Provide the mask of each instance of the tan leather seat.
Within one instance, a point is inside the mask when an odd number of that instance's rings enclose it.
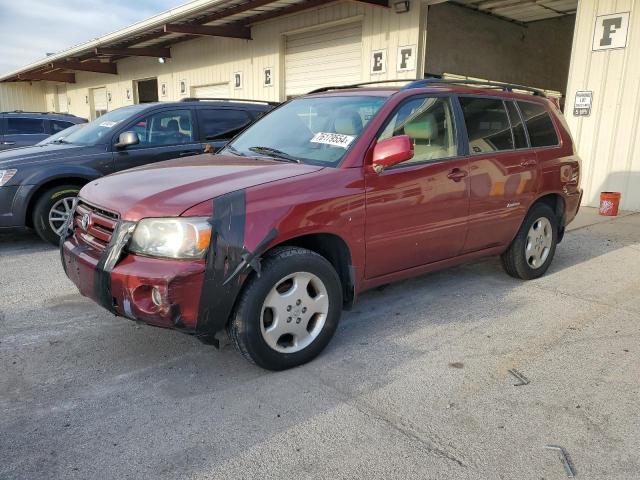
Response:
[[[443,144],[443,138],[441,138],[436,117],[430,113],[426,113],[407,122],[404,127],[404,133],[410,137],[414,145],[414,156],[412,161],[420,161],[444,158],[450,156]]]

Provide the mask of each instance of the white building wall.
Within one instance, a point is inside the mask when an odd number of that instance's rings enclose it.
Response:
[[[11,111],[15,110],[36,111],[44,111],[48,110],[45,103],[44,88],[41,82],[15,82],[13,83],[0,83],[0,111]]]
[[[419,0],[412,0],[410,13],[398,14],[391,8],[376,7],[352,1],[330,2],[325,6],[255,24],[252,29],[253,40],[247,40],[211,37],[203,37],[178,43],[171,47],[172,58],[162,65],[154,58],[135,57],[118,61],[118,75],[76,72],[76,83],[67,85],[69,112],[82,117],[91,118],[91,89],[105,86],[110,96],[109,110],[134,103],[134,81],[157,77],[160,90],[162,83],[167,84],[167,95],[159,97],[162,102],[180,100],[179,81],[186,81],[188,94],[196,86],[229,83],[229,97],[278,101],[285,99],[284,70],[284,47],[286,34],[347,22],[362,22],[362,81],[401,78],[422,78],[424,47],[421,32],[426,9]],[[407,72],[395,72],[398,46],[416,45],[417,69]],[[371,51],[387,48],[387,68],[385,74],[370,75]],[[54,106],[56,101],[54,84],[45,87],[47,105]],[[263,87],[263,71],[269,67],[273,69],[273,86]],[[244,79],[243,89],[234,89],[232,82],[234,72],[242,72]],[[127,100],[127,88],[131,96]]]
[[[567,94],[566,115],[583,161],[582,168],[582,186],[585,191],[583,203],[594,206],[598,204],[599,193],[603,191],[617,191],[622,193],[621,208],[629,210],[640,210],[640,0],[581,0],[578,8]],[[630,18],[626,48],[592,51],[596,17],[630,11]],[[593,108],[589,117],[573,117],[575,92],[584,90],[593,92]]]

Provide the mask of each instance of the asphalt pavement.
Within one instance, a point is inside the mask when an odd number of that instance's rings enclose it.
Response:
[[[557,453],[543,446],[560,444],[568,453],[578,479],[638,479],[640,470],[640,213],[568,232],[546,277],[530,282],[517,281],[504,274],[497,259],[487,259],[368,292],[344,318],[330,347],[311,364],[276,374],[248,364],[229,346],[220,351],[180,333],[141,325],[113,316],[80,295],[62,271],[57,250],[41,243],[33,234],[0,234],[0,479],[91,479],[98,478],[209,479],[409,479],[567,479]],[[508,370],[517,369],[530,383],[519,386]]]

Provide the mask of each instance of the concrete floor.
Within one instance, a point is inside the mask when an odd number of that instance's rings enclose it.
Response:
[[[231,347],[218,351],[187,336],[115,318],[81,296],[62,273],[57,251],[26,235],[0,236],[0,479],[148,478],[161,479],[249,478],[404,479],[566,479],[557,455],[542,446],[560,444],[569,452],[579,479],[637,479],[640,465],[640,213],[570,231],[561,245],[548,275],[536,281],[521,282],[504,275],[496,258],[451,269],[366,293],[353,311],[345,314],[337,335],[324,354],[309,365],[281,373],[269,373],[246,363]],[[516,387],[507,369],[517,368],[532,383]]]

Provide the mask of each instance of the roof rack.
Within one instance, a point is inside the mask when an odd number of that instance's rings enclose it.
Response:
[[[4,111],[0,112],[0,114],[25,114],[48,115],[56,115],[71,116],[76,117],[76,116],[70,113],[64,112],[52,112],[54,111],[44,112],[29,111],[19,110],[14,110],[12,111]]]
[[[212,101],[226,102],[245,103],[250,103],[263,104],[273,106],[277,106],[281,103],[277,102],[265,101],[250,99],[226,98],[200,97],[187,97],[180,100],[182,102]]]
[[[456,79],[428,78],[424,79],[413,81],[402,88],[403,90],[415,88],[422,88],[434,85],[472,85],[491,88],[500,89],[504,91],[511,92],[514,90],[521,90],[530,92],[536,96],[546,97],[546,94],[541,90],[523,85],[491,81]]]
[[[360,87],[364,86],[375,85],[390,83],[402,83],[412,82],[412,79],[393,79],[391,80],[382,80],[365,82],[347,85],[337,86],[332,86],[322,87],[309,92],[307,94],[321,93],[333,90],[351,89]]]
[[[522,85],[491,81],[456,79],[427,78],[418,80],[404,79],[380,80],[340,86],[332,86],[322,87],[309,92],[308,94],[322,93],[333,90],[349,89],[372,85],[392,83],[409,83],[401,88],[403,90],[417,88],[424,88],[433,85],[472,85],[490,88],[500,89],[510,92],[516,89],[530,92],[534,95],[539,96],[546,97],[546,94],[541,90]]]

